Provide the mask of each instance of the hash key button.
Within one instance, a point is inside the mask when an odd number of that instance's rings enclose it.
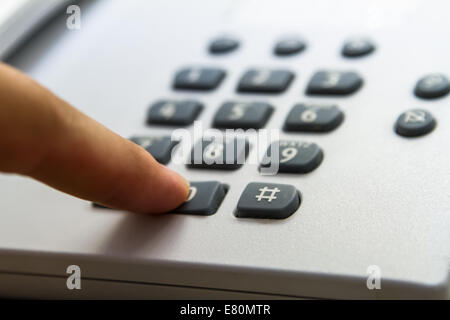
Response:
[[[244,74],[239,83],[238,88],[238,92],[253,93],[280,93],[286,90],[294,78],[294,74],[292,72],[285,70],[252,69]]]
[[[269,170],[272,168],[282,173],[309,173],[318,167],[322,162],[324,157],[323,152],[317,144],[304,142],[280,140],[272,143],[269,147],[261,163],[261,168],[268,168],[263,171]]]
[[[344,118],[344,114],[337,106],[331,105],[323,105],[297,104],[291,110],[286,119],[284,126],[284,131],[305,132],[328,132],[333,130],[341,124]]]
[[[199,90],[206,91],[215,89],[221,83],[225,76],[225,71],[221,69],[213,68],[187,68],[178,72],[175,78],[174,85],[174,89]]]
[[[299,208],[301,200],[299,191],[293,185],[265,183],[249,183],[246,187],[239,200],[235,214],[236,217],[241,218],[279,219],[284,219],[292,215]]]
[[[148,137],[140,136],[138,137],[132,137],[130,140],[143,148],[151,154],[155,159],[157,161],[162,164],[166,164],[170,161],[173,148],[180,142],[173,139],[169,136],[153,137]]]
[[[172,213],[182,214],[199,215],[208,216],[216,213],[226,194],[226,186],[216,181],[207,181],[205,182],[191,182],[188,198],[182,205],[172,211]]]
[[[308,85],[307,90],[307,94],[312,95],[347,95],[355,92],[362,86],[363,80],[357,73],[353,72],[329,71],[319,71],[313,75]]]

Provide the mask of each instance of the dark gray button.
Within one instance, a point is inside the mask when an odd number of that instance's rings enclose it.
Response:
[[[207,216],[216,213],[226,194],[226,187],[219,182],[215,181],[209,181],[205,182],[190,182],[190,191],[187,200],[181,206],[176,209],[171,212],[173,213],[181,214],[200,215]]]
[[[428,112],[424,110],[418,109],[413,109],[405,112],[400,115],[395,125],[395,130],[399,135],[407,137],[415,137],[424,135],[430,132],[434,129],[436,125],[436,121],[434,117]]]
[[[431,99],[441,97],[449,93],[450,91],[450,84],[448,80],[444,75],[440,74],[431,74],[426,76],[419,80],[417,84],[414,91],[417,96],[423,98],[427,99]]]
[[[294,186],[282,184],[262,183],[249,183],[240,197],[235,215],[240,218],[251,218],[274,219],[283,219],[292,215],[300,207],[300,194]]]
[[[178,89],[197,90],[201,90],[206,91],[215,89],[221,82],[225,76],[225,71],[221,69],[209,68],[187,68],[178,72],[175,78],[174,88]]]
[[[191,152],[189,167],[193,168],[208,169],[235,170],[241,167],[245,162],[249,149],[249,145],[246,139],[237,138],[229,139],[226,141],[222,141],[204,138],[195,144]]]
[[[331,105],[322,105],[300,104],[296,104],[291,110],[286,119],[284,126],[284,131],[305,132],[327,132],[335,129],[341,124],[344,118],[344,114],[337,106]]]
[[[166,164],[170,162],[172,150],[179,142],[174,140],[169,136],[155,137],[144,137],[141,136],[137,137],[132,137],[130,140],[143,148],[149,152],[159,163]]]
[[[318,167],[321,163],[323,159],[323,151],[314,143],[281,140],[272,143],[269,147],[261,163],[261,167],[266,168],[272,168],[276,169],[278,166],[278,172],[285,173],[309,173]]]
[[[238,88],[238,92],[259,93],[279,93],[285,91],[293,80],[294,76],[292,72],[285,70],[252,69],[244,74],[239,83]]]
[[[350,40],[345,43],[342,50],[342,55],[346,57],[359,57],[364,56],[369,54],[375,50],[375,46],[370,40],[366,39],[353,39],[355,40]]]
[[[227,102],[222,105],[216,114],[212,125],[217,128],[238,128],[247,129],[251,128],[258,129],[264,126],[270,117],[273,111],[273,107],[266,103],[255,102],[251,103]]]
[[[200,113],[203,108],[202,104],[196,101],[187,100],[185,101],[173,101],[163,100],[157,102],[150,107],[147,116],[147,123],[152,124],[158,124],[176,126],[183,126],[192,124],[196,119]]]
[[[214,40],[210,43],[209,50],[210,53],[215,54],[221,54],[228,53],[235,50],[239,47],[239,42],[235,39],[226,37],[222,37]]]
[[[315,73],[308,85],[307,90],[307,94],[312,95],[347,95],[352,93],[359,89],[362,85],[363,81],[361,77],[354,72],[328,71],[320,71]]]
[[[288,39],[284,39],[279,41],[276,45],[274,49],[275,54],[280,56],[284,56],[296,54],[301,52],[306,48],[306,44],[303,40],[296,38],[292,38]]]
[[[114,209],[101,205],[97,203],[92,203],[92,207],[99,209],[114,210]]]

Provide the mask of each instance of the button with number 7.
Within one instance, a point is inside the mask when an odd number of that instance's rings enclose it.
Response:
[[[261,172],[270,170],[270,168],[281,173],[309,173],[318,167],[322,162],[324,155],[322,150],[317,144],[305,142],[281,140],[272,143],[269,147],[260,165]]]

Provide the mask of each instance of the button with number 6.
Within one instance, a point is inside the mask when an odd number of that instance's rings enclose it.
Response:
[[[297,132],[328,132],[335,129],[343,122],[344,116],[343,112],[338,107],[334,105],[301,104],[297,104],[291,110],[286,119],[284,126],[284,131]]]
[[[260,172],[270,172],[270,170],[275,170],[271,173],[281,172],[279,173],[307,173],[312,171],[320,165],[324,156],[323,152],[318,144],[298,141],[290,141],[282,140],[271,143],[261,163],[260,168]]]

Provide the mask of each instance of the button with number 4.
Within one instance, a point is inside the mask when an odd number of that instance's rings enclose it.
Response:
[[[261,172],[264,168],[268,168],[267,171],[271,168],[276,170],[278,166],[278,172],[283,173],[309,173],[318,167],[321,163],[324,157],[323,152],[319,146],[313,143],[294,141],[281,140],[272,143],[269,147],[261,162]]]
[[[180,126],[189,125],[193,123],[201,112],[203,108],[202,104],[196,101],[189,100],[179,101],[162,100],[155,103],[149,108],[147,116],[147,123],[151,124],[155,124],[175,126]]]
[[[265,125],[273,111],[273,107],[266,103],[255,102],[251,103],[227,102],[221,106],[214,119],[213,126],[217,128],[229,128],[233,129],[236,128],[247,129],[252,128],[257,129],[261,128]]]
[[[243,218],[281,219],[284,219],[292,215],[299,208],[301,200],[300,194],[294,186],[284,184],[262,183],[249,183],[246,187],[239,200],[235,214],[236,217]]]
[[[337,106],[331,105],[321,105],[297,104],[291,110],[286,119],[284,126],[284,131],[303,132],[328,132],[338,127],[342,122],[344,118],[344,114]]]

